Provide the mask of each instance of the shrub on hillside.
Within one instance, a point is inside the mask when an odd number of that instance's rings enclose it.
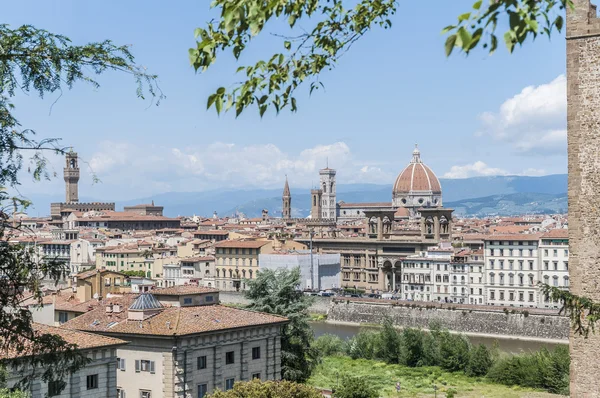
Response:
[[[440,352],[440,361],[439,365],[443,368],[450,371],[465,371],[469,362],[470,350],[470,344],[467,338],[463,335],[457,335],[451,334],[447,331],[442,331],[439,336]]]
[[[382,360],[390,364],[395,364],[399,363],[402,347],[402,336],[394,326],[392,320],[386,316],[383,321],[383,327],[379,335],[379,343],[377,351],[377,357]]]
[[[207,396],[207,398],[322,398],[322,394],[314,388],[306,385],[288,381],[262,381],[256,379],[246,382],[236,382],[232,390],[224,391],[217,391]]]
[[[344,350],[344,341],[339,337],[335,335],[331,334],[324,334],[318,338],[314,341],[313,346],[318,352],[322,356],[332,356],[342,354]]]
[[[376,358],[375,354],[376,348],[379,344],[379,337],[378,333],[367,331],[361,331],[346,343],[345,353],[353,359],[363,358],[364,359],[374,359]]]
[[[471,349],[468,363],[466,371],[466,374],[470,376],[483,376],[487,374],[493,363],[491,353],[489,349],[483,344],[479,344],[479,345]]]
[[[418,329],[411,328],[407,328],[402,331],[401,338],[401,363],[407,366],[412,367],[423,366],[424,352],[423,341],[425,336],[424,332]]]
[[[355,377],[351,377],[346,375],[342,378],[342,382],[340,386],[336,389],[334,394],[335,398],[376,398],[379,396],[378,391],[363,378]]]

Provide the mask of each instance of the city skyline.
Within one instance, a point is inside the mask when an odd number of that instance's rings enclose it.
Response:
[[[341,183],[365,182],[391,184],[406,163],[415,142],[419,143],[424,161],[442,178],[499,175],[537,175],[566,172],[564,40],[556,35],[551,42],[542,40],[510,56],[502,48],[491,58],[481,53],[445,59],[440,30],[470,5],[463,0],[450,5],[438,2],[439,16],[429,15],[429,6],[419,4],[401,5],[399,13],[427,13],[431,22],[424,28],[416,21],[397,22],[391,32],[371,31],[337,67],[335,72],[322,77],[327,90],[308,99],[305,89],[300,93],[298,114],[267,115],[262,120],[251,109],[237,119],[205,110],[206,98],[213,89],[231,80],[235,66],[229,57],[219,60],[221,67],[204,75],[195,75],[187,60],[187,49],[193,45],[193,28],[202,25],[211,15],[206,4],[187,2],[168,8],[157,3],[141,8],[139,3],[105,6],[58,1],[39,4],[33,11],[21,4],[8,4],[8,22],[13,26],[28,23],[65,34],[78,44],[108,38],[118,43],[130,43],[138,61],[160,76],[160,84],[167,97],[158,108],[135,98],[134,85],[127,76],[112,74],[101,78],[99,91],[85,86],[40,101],[33,95],[17,99],[17,110],[26,128],[32,127],[43,137],[62,137],[64,144],[75,148],[82,159],[81,187],[86,196],[119,200],[173,191],[200,191],[223,188],[280,188],[287,173],[291,188],[310,187],[327,159],[338,171]],[[24,177],[21,193],[61,194],[62,158],[51,156],[51,168],[60,176],[49,182],[34,183]],[[267,38],[256,42],[257,55],[272,45]],[[417,30],[422,36],[416,47],[407,33]],[[116,26],[106,38],[106,23]],[[92,185],[91,172],[103,183]]]

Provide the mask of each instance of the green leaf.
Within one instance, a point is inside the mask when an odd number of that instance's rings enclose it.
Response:
[[[463,50],[467,50],[470,46],[472,38],[471,34],[463,27],[461,27],[457,32],[458,35],[461,43],[461,48],[462,46]]]
[[[242,66],[241,66],[237,68],[236,73],[240,73],[238,72],[245,70],[246,67]]]
[[[292,14],[293,15],[290,15],[288,19],[288,22],[291,28],[292,27],[295,25],[296,20],[296,16]]]
[[[288,50],[290,50],[291,46],[291,42],[289,41],[284,41],[284,47]]]
[[[459,22],[465,21],[469,19],[472,13],[468,12],[467,13],[460,14],[458,18]]]
[[[293,112],[297,111],[296,100],[296,98],[292,97],[291,100],[291,109]]]
[[[456,42],[457,36],[454,34],[448,37],[445,43],[445,48],[446,56],[450,56],[452,52]]]
[[[478,10],[479,10],[482,4],[482,0],[479,0],[475,2],[473,6],[473,9]]]
[[[454,25],[451,25],[447,26],[443,29],[441,33],[444,34],[445,34],[452,30],[456,28],[456,26]]]
[[[220,114],[222,109],[223,103],[223,98],[219,96],[216,100],[215,103],[215,108],[218,114]]]
[[[218,88],[216,93],[220,96],[222,96],[225,92],[225,88],[223,87],[219,87],[221,88]]]
[[[562,16],[558,15],[554,22],[554,23],[556,27],[559,32],[562,30],[563,24],[564,21]]]
[[[207,109],[209,109],[215,101],[217,97],[217,95],[215,94],[211,94],[208,98],[207,105]]]

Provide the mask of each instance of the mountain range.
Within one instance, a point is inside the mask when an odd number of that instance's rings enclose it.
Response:
[[[560,174],[536,177],[520,176],[502,176],[476,177],[461,179],[439,179],[442,185],[444,206],[454,208],[457,215],[468,216],[539,214],[567,212],[567,174]],[[282,189],[244,189],[234,190],[226,189],[198,192],[168,192],[151,196],[115,202],[118,210],[124,206],[154,201],[158,205],[163,205],[165,216],[194,215],[210,216],[215,210],[221,217],[241,213],[249,217],[258,217],[263,209],[268,209],[271,216],[281,216],[281,199]],[[391,202],[392,185],[368,184],[338,184],[337,189],[337,200],[348,202]],[[296,189],[292,186],[292,217],[306,217],[310,212],[310,188]],[[59,202],[63,200],[62,196],[41,194],[27,196],[34,204],[29,213],[33,216],[48,215],[50,202]],[[83,195],[80,201],[109,201],[103,198],[90,198]]]

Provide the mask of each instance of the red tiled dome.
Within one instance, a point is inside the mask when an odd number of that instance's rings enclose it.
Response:
[[[421,161],[419,151],[416,147],[413,153],[413,158],[410,164],[398,175],[393,188],[393,192],[394,196],[398,195],[407,194],[410,192],[418,191],[423,192],[423,191],[430,192],[434,194],[441,194],[441,186],[439,181],[434,172]]]

